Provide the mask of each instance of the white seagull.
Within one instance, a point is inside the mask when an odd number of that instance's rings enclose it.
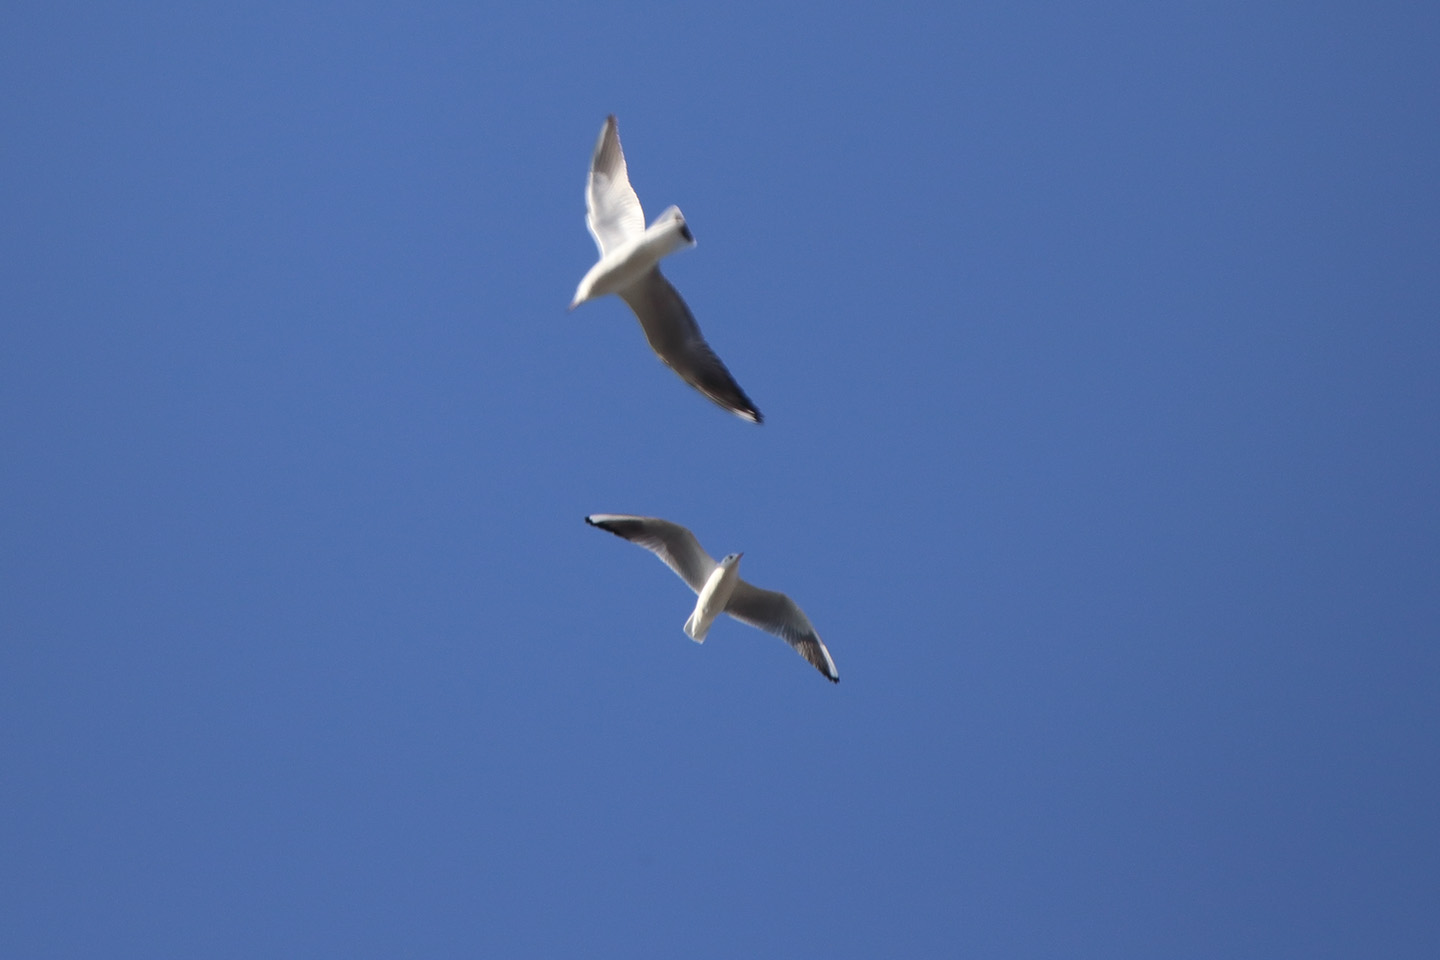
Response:
[[[596,514],[585,517],[587,523],[621,537],[653,552],[698,594],[696,605],[683,629],[696,643],[703,643],[714,620],[722,613],[782,638],[831,681],[838,683],[839,675],[832,658],[805,613],[786,595],[755,587],[738,577],[739,553],[727,555],[718,563],[704,550],[690,530],[664,519],[623,515]]]
[[[580,281],[570,308],[610,293],[618,294],[634,311],[654,353],[683,379],[715,403],[746,420],[761,424],[763,417],[708,345],[687,305],[658,268],[659,260],[677,250],[696,245],[679,207],[669,206],[647,229],[638,197],[630,184],[614,115],[608,116],[596,145],[587,184],[587,225],[599,249],[600,259]]]

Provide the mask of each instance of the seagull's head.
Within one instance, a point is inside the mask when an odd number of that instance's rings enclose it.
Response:
[[[720,562],[720,566],[726,569],[730,569],[737,566],[744,553],[732,553],[725,556]]]
[[[677,206],[672,205],[662,212],[649,229],[661,232],[669,239],[665,245],[667,254],[683,248],[693,247],[697,244],[683,214]]]

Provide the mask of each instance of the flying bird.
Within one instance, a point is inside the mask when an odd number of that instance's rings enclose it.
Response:
[[[744,419],[761,424],[762,415],[706,342],[693,315],[673,285],[659,272],[659,260],[675,251],[696,245],[679,207],[669,206],[647,229],[638,197],[630,184],[614,115],[608,116],[597,142],[587,183],[587,225],[597,245],[601,258],[580,281],[570,308],[610,293],[618,294],[633,310],[655,354],[684,380],[716,404]]]
[[[662,519],[636,516],[597,514],[585,517],[587,523],[628,540],[653,552],[699,595],[695,607],[683,629],[696,642],[703,643],[714,620],[722,613],[782,638],[832,682],[840,679],[832,657],[803,611],[785,594],[760,589],[739,578],[738,568],[742,553],[729,554],[717,563],[703,548],[689,529]]]

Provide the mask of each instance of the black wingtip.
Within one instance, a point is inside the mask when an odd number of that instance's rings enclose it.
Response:
[[[715,403],[741,419],[759,425],[764,423],[764,415],[746,398],[742,398],[738,403],[733,400],[721,400],[706,394]]]
[[[607,525],[604,521],[597,521],[593,519],[595,515],[590,515],[585,517],[585,522],[591,526],[626,540],[623,534],[620,533],[612,527]]]

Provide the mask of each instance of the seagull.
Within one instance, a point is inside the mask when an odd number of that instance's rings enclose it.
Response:
[[[696,643],[703,643],[713,622],[723,613],[782,638],[831,681],[838,683],[839,675],[832,658],[806,615],[787,595],[757,588],[738,577],[739,553],[729,554],[717,563],[701,546],[692,532],[683,526],[658,518],[625,515],[597,514],[585,517],[587,523],[628,540],[653,552],[698,594],[696,605],[683,629]]]
[[[684,380],[716,404],[744,419],[761,424],[763,417],[707,343],[689,309],[672,284],[659,272],[659,260],[680,249],[695,246],[695,239],[678,207],[671,205],[647,229],[638,197],[630,184],[614,115],[608,117],[597,142],[587,183],[587,225],[597,245],[601,258],[580,281],[570,308],[610,293],[618,294],[633,310],[655,354]]]

